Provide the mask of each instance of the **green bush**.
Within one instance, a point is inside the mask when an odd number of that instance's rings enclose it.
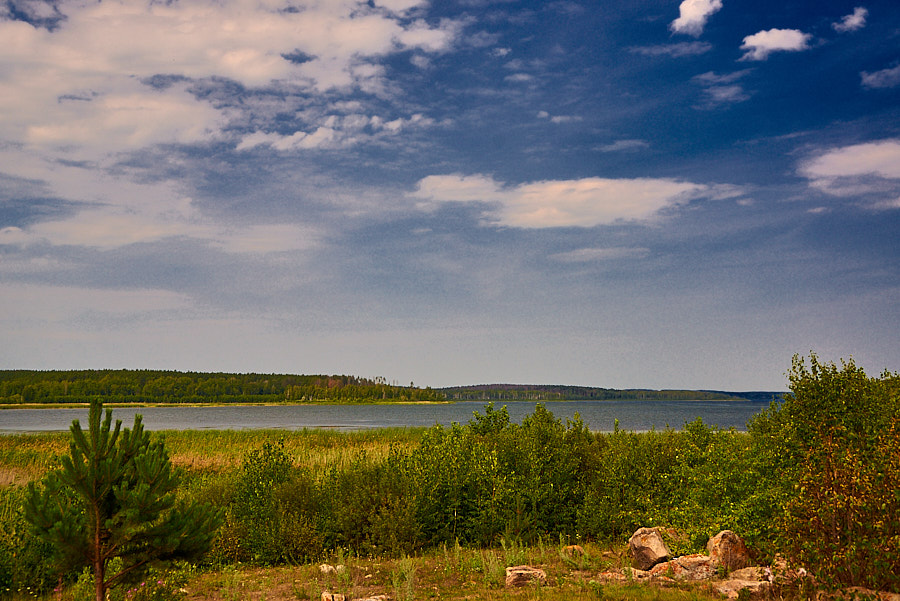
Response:
[[[6,593],[28,590],[36,594],[50,590],[58,581],[60,574],[53,570],[49,559],[52,554],[52,547],[31,534],[22,509],[25,497],[25,489],[15,486],[0,487],[0,596]]]
[[[410,482],[406,455],[394,448],[386,460],[380,462],[372,461],[364,454],[360,454],[347,466],[342,469],[334,468],[328,471],[322,481],[319,494],[319,527],[329,549],[350,548],[363,553],[396,556],[411,552],[422,545],[419,526],[415,515],[413,486]]]
[[[290,479],[293,471],[292,462],[285,452],[281,441],[277,444],[267,442],[261,448],[249,452],[244,458],[240,471],[236,477],[224,524],[214,551],[218,557],[233,561],[250,560],[262,564],[278,563],[286,559],[282,535],[286,526],[278,492]]]
[[[790,376],[791,392],[782,405],[775,405],[754,420],[750,430],[758,445],[760,467],[778,476],[770,479],[771,492],[767,496],[778,533],[772,535],[774,547],[786,550],[793,560],[810,568],[820,581],[833,586],[859,586],[900,592],[900,397],[898,376],[885,373],[879,378],[870,378],[851,360],[838,365],[820,362],[813,354],[807,367],[806,360],[795,356]]]

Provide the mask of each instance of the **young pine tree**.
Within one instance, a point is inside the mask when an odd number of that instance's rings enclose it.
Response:
[[[137,575],[153,563],[176,559],[190,559],[206,551],[221,522],[220,512],[205,504],[177,502],[174,494],[179,482],[179,474],[173,471],[166,449],[161,442],[151,442],[149,433],[144,431],[140,415],[136,416],[133,428],[120,431],[121,421],[117,420],[113,429],[111,410],[101,422],[102,404],[96,400],[90,407],[88,433],[83,431],[77,419],[71,425],[70,454],[62,458],[62,466],[46,475],[40,486],[29,485],[25,503],[25,517],[35,534],[53,546],[55,560],[60,569],[67,570],[90,566],[94,576],[96,601],[105,601],[107,590]],[[110,560],[117,557],[121,559],[113,573],[109,573]]]

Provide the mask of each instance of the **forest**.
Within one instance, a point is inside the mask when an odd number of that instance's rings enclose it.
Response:
[[[106,403],[245,403],[315,402],[413,402],[446,400],[443,394],[429,388],[406,387],[388,383],[382,378],[370,379],[344,375],[308,375],[213,373],[144,370],[94,370],[60,371],[10,370],[0,372],[0,404],[34,404],[87,403],[98,397]]]
[[[614,400],[776,400],[783,395],[779,392],[734,393],[714,391],[628,389],[624,390],[580,386],[492,384],[438,388],[407,386],[389,383],[382,377],[371,378],[343,375],[312,375],[213,373],[144,370],[78,370],[66,371],[0,370],[0,405],[85,403],[99,397],[106,403],[168,403],[177,404],[228,403],[244,404],[261,403],[337,403],[495,401]]]

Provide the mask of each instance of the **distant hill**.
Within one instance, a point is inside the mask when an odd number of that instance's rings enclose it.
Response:
[[[444,394],[448,400],[483,400],[487,401],[518,400],[536,401],[547,400],[772,400],[779,399],[786,393],[778,392],[735,392],[700,390],[613,389],[608,388],[554,385],[485,384],[439,388],[435,390]]]

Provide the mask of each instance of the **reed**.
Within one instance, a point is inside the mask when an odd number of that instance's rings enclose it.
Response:
[[[376,461],[386,458],[393,447],[404,449],[412,448],[422,436],[424,428],[393,428],[347,432],[311,429],[293,431],[277,430],[193,430],[160,432],[174,464],[190,469],[198,469],[206,471],[222,471],[237,467],[249,452],[258,449],[267,442],[283,443],[284,452],[292,459],[294,466],[316,474],[333,467],[341,469],[361,455]]]
[[[69,433],[60,433],[21,434],[0,436],[0,486],[15,484],[23,484],[29,481],[40,477],[43,473],[56,466],[59,456],[68,451]]]

